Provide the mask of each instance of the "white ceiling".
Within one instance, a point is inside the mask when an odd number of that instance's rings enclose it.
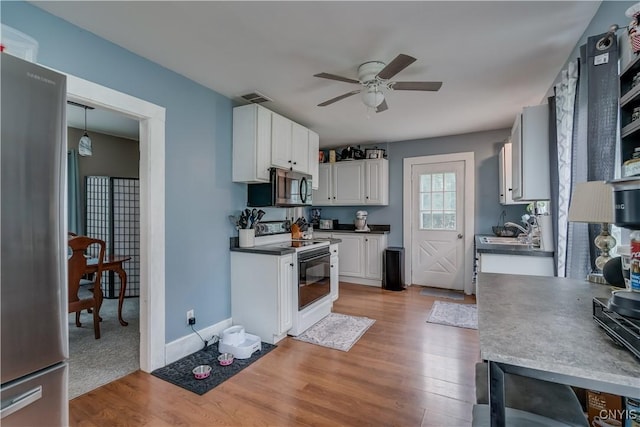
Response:
[[[117,113],[110,111],[99,109],[88,109],[86,117],[86,129],[90,132],[95,132],[138,141],[139,139],[139,122]],[[73,105],[67,104],[67,125],[79,129],[85,129],[85,121],[84,108]]]
[[[287,2],[218,2],[206,1],[190,2],[46,1],[33,4],[235,100],[239,95],[257,90],[274,100],[263,105],[319,133],[322,147],[418,139],[510,127],[517,113],[523,106],[539,104],[600,5],[599,1],[560,2],[492,1],[329,2],[319,1]],[[357,95],[325,107],[316,107],[321,102],[359,87],[352,84],[312,77],[321,71],[356,79],[358,65],[369,60],[391,61],[400,52],[416,57],[417,61],[395,76],[396,81],[444,81],[439,92],[396,91],[387,94],[388,111],[369,114]]]

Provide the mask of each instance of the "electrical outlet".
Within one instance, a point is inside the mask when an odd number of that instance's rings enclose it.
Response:
[[[187,323],[190,325],[195,323],[195,315],[193,308],[192,310],[187,311]],[[192,320],[193,318],[194,320]]]

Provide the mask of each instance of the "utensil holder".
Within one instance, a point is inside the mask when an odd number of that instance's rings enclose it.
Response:
[[[249,247],[253,247],[255,244],[255,229],[239,229],[239,247],[245,248]]]

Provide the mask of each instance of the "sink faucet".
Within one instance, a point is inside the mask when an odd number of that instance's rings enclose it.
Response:
[[[510,227],[514,227],[518,229],[523,233],[528,235],[530,231],[530,230],[524,228],[518,224],[511,222],[505,222],[504,225],[505,227],[509,226]]]

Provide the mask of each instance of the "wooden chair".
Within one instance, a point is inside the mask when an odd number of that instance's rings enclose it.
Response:
[[[69,237],[68,245],[71,250],[71,255],[68,260],[68,313],[76,312],[76,327],[82,326],[80,322],[80,312],[85,309],[89,310],[93,313],[94,331],[95,339],[100,339],[100,324],[99,309],[102,302],[101,280],[102,270],[106,248],[105,241],[84,236]],[[87,260],[85,254],[88,248],[95,244],[100,246],[97,271],[94,275],[93,280],[93,291],[91,297],[80,299],[79,294],[80,285],[86,270]]]

